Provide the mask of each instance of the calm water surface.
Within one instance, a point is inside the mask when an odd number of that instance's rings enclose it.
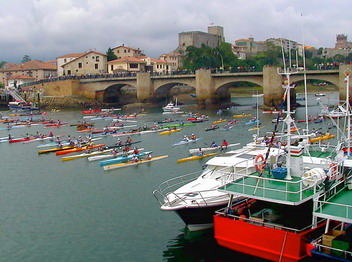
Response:
[[[213,141],[220,143],[222,139],[226,139],[231,143],[239,142],[243,145],[251,139],[253,132],[248,132],[249,126],[242,120],[230,131],[219,130],[204,132],[205,128],[210,126],[210,121],[184,128],[181,132],[166,136],[161,136],[156,133],[139,136],[133,136],[133,140],[142,140],[137,146],[153,151],[154,156],[168,154],[168,158],[141,166],[105,171],[95,162],[88,162],[85,158],[64,162],[56,154],[37,155],[39,141],[27,144],[19,143],[1,143],[0,174],[0,261],[161,261],[244,261],[248,260],[257,261],[261,260],[232,252],[217,245],[210,231],[192,233],[185,229],[183,222],[172,212],[161,212],[152,192],[162,182],[167,179],[199,170],[206,161],[194,161],[177,164],[175,160],[188,156],[188,149],[208,145]],[[51,130],[57,135],[69,135],[76,137],[82,134],[76,132],[75,127],[47,128],[40,126],[33,126],[29,128],[21,128],[10,130],[11,135],[15,137],[38,131],[47,133]],[[255,98],[234,98],[234,102],[242,104],[231,111],[224,111],[221,117],[231,119],[232,114],[239,114],[243,112],[255,114]],[[82,120],[82,114],[76,110],[67,112],[48,112],[47,118],[59,119],[64,122],[75,123]],[[137,126],[148,125],[171,115],[162,115],[161,109],[147,110],[147,116],[138,119]],[[185,134],[190,135],[192,132],[202,139],[195,144],[171,147],[173,143],[180,141]],[[263,122],[263,131],[270,131],[274,128],[271,120],[275,115],[264,114],[260,113],[260,117]],[[314,96],[310,96],[309,111],[313,116],[320,111]],[[321,99],[323,103],[336,104],[338,94],[332,93]],[[107,145],[113,145],[117,139],[110,136],[99,140]],[[220,119],[215,111],[205,111],[200,113],[208,114],[211,120]],[[304,119],[304,108],[298,108],[295,118]],[[94,121],[97,127],[104,127],[110,121]],[[8,136],[9,131],[0,131],[0,137]],[[175,119],[185,119],[178,115]]]

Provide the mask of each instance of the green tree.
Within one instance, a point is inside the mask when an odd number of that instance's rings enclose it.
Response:
[[[117,57],[114,53],[112,49],[112,48],[109,47],[107,53],[106,51],[107,57],[107,61],[111,61],[117,59]]]
[[[31,61],[32,60],[30,56],[28,55],[24,55],[22,59],[21,63],[25,63]]]
[[[3,61],[0,61],[0,68],[4,67],[2,66],[7,62]]]

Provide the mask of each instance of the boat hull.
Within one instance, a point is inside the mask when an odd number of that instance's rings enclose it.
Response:
[[[239,219],[235,220],[235,219],[217,214],[214,217],[214,236],[219,245],[223,246],[232,250],[258,257],[273,261],[278,261],[287,262],[298,261],[308,256],[307,249],[308,239],[313,239],[309,236],[322,228],[323,224],[314,229],[308,229],[300,233],[296,233],[283,230],[279,228],[265,227],[261,222],[254,222],[250,223]]]
[[[184,208],[176,210],[175,209],[176,214],[180,217],[187,226],[190,231],[195,231],[204,230],[210,228],[212,228],[214,224],[213,221],[213,217],[215,213],[215,211],[220,209],[226,206],[228,201],[224,201],[223,203],[212,206],[199,207],[193,208]]]

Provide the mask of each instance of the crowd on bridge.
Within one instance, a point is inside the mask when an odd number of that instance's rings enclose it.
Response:
[[[109,78],[132,77],[136,77],[138,72],[134,72],[122,71],[124,72],[106,73],[92,74],[72,75],[54,76],[50,76],[44,79],[34,81],[29,83],[21,84],[20,87],[24,87],[32,85],[40,84],[48,82],[52,82],[66,80],[71,80],[75,79],[79,80],[84,79],[96,79]],[[256,70],[256,66],[236,66],[238,67],[218,68],[201,68],[199,69],[210,70],[212,74],[220,73],[227,73],[250,72],[258,72],[262,70]],[[185,70],[178,70],[159,72],[153,72],[147,71],[153,76],[161,76],[184,75],[195,74],[195,70],[183,69]],[[315,70],[337,70],[341,63],[335,63],[325,63],[315,64],[314,67]]]

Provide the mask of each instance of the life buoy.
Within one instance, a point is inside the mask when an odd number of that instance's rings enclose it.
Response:
[[[265,166],[264,160],[264,156],[262,154],[258,154],[255,158],[254,162],[255,168],[258,172],[262,172]]]

